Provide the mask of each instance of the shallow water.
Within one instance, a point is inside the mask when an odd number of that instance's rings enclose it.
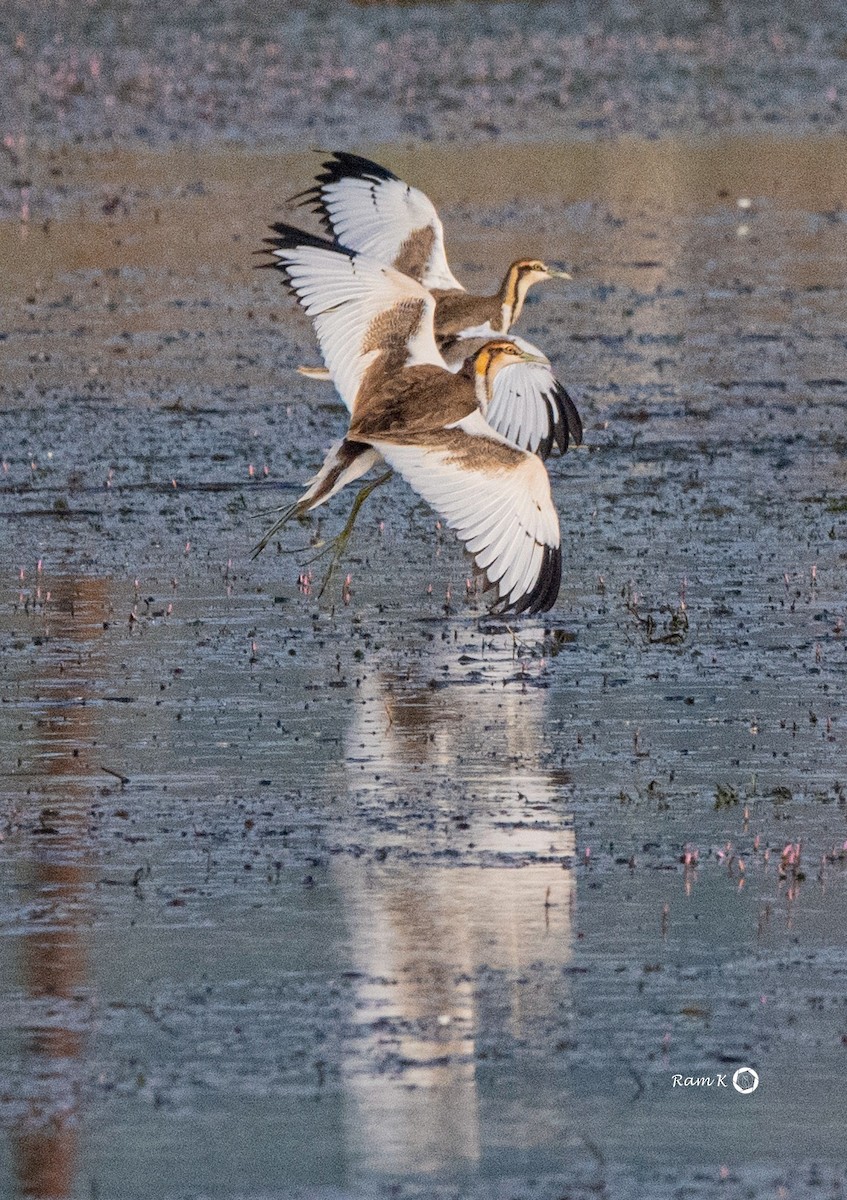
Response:
[[[0,499],[0,748],[2,752],[2,1168],[7,1192],[34,1196],[505,1195],[714,1196],[835,1195],[842,1179],[845,931],[847,576],[843,141],[739,141],[634,143],[451,154],[379,151],[439,199],[456,273],[482,288],[512,255],[530,249],[576,266],[576,284],[537,295],[521,323],[572,386],[586,423],[586,446],[549,465],[568,550],[560,603],[543,623],[487,620],[458,550],[398,480],[368,500],[340,573],[318,597],[323,567],[308,544],[341,528],[344,504],[287,536],[254,564],[247,553],[268,519],[259,510],[286,502],[344,426],[335,398],[290,370],[315,356],[309,329],[270,273],[251,273],[249,256],[284,197],[306,183],[313,160],[248,154],[118,155],[68,164],[65,195],[43,188],[39,210],[0,226],[6,275]],[[714,1076],[747,1065],[760,1073],[757,1093],[673,1088],[673,1075]]]

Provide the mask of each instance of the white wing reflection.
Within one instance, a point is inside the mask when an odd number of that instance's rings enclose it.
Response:
[[[510,1012],[504,1025],[501,1007],[496,1028],[519,1038],[525,1024],[551,1015],[562,1005],[565,977],[554,969],[571,959],[574,831],[561,797],[565,775],[543,770],[545,693],[537,660],[525,669],[499,637],[495,649],[477,633],[476,649],[448,644],[422,659],[371,672],[361,685],[354,722],[347,736],[348,786],[352,792],[378,799],[380,811],[413,811],[416,819],[402,820],[384,836],[385,860],[336,859],[332,874],[346,904],[357,1002],[355,1032],[346,1048],[344,1070],[348,1151],[356,1164],[381,1172],[434,1170],[457,1160],[475,1161],[481,1153],[476,1063],[487,1026],[478,998],[480,973],[499,973]],[[543,986],[524,987],[524,970],[542,960],[550,967]]]

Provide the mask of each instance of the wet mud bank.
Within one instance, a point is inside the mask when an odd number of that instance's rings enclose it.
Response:
[[[323,145],[418,142],[567,141],[634,134],[842,130],[847,82],[844,7],[832,0],[810,6],[797,0],[728,2],[640,3],[531,3],[330,4],[320,0],[277,1],[254,11],[228,0],[165,6],[125,0],[107,5],[60,0],[49,6],[12,0],[4,6],[0,47],[0,123],[5,133],[33,144],[105,146],[236,143],[251,145]]]
[[[453,266],[472,285],[489,283],[509,256],[531,250],[576,266],[576,281],[529,304],[521,330],[544,346],[581,405],[587,444],[549,466],[567,547],[562,597],[544,623],[491,620],[453,541],[398,480],[367,502],[340,572],[320,597],[323,561],[309,561],[345,519],[344,504],[291,531],[254,563],[248,557],[273,508],[291,498],[345,424],[337,399],[292,371],[315,357],[310,330],[273,278],[250,267],[265,224],[308,175],[310,159],[222,153],[97,159],[74,193],[0,225],[5,277],[0,502],[0,750],[3,1011],[2,1166],[10,1193],[79,1196],[676,1196],[837,1196],[844,1181],[839,1099],[845,1050],[847,513],[843,157],[836,139],[575,147],[550,183],[544,150],[470,159],[463,193],[438,186],[449,158],[389,149],[385,160],[432,189],[443,209]],[[755,1095],[673,1090],[673,1074],[706,1076],[747,1066],[760,1073]]]

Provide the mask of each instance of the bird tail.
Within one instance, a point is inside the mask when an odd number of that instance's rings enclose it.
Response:
[[[331,381],[331,376],[329,370],[324,366],[315,366],[301,365],[296,368],[298,373],[307,378],[318,381]]]
[[[265,548],[273,537],[294,517],[298,517],[326,502],[346,485],[359,478],[380,461],[380,455],[369,444],[345,439],[336,442],[330,449],[320,469],[307,485],[307,489],[297,501],[283,510],[282,514],[251,552],[251,557],[255,559]]]

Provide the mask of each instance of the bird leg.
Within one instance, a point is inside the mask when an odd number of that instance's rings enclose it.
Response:
[[[353,503],[347,522],[341,532],[307,561],[308,565],[315,562],[331,552],[330,565],[317,594],[319,598],[325,590],[350,539],[359,511],[372,492],[387,481],[394,472],[388,470],[376,479],[367,484],[360,489]],[[308,510],[301,500],[285,508],[280,517],[251,552],[251,558],[256,558],[274,537],[293,517],[298,516]],[[302,549],[288,553],[302,553]]]
[[[295,516],[299,515],[302,510],[300,500],[292,504],[281,509],[263,510],[267,511],[282,511],[282,515],[266,533],[255,547],[251,551],[250,559],[256,559],[262,552],[277,533]]]
[[[359,512],[367,499],[374,490],[385,483],[393,474],[393,470],[388,470],[376,479],[367,484],[360,489],[354,501],[347,521],[341,532],[322,550],[309,561],[314,562],[328,552],[332,554],[329,567],[317,593],[318,599],[322,596],[331,579],[344,552],[352,532]]]

